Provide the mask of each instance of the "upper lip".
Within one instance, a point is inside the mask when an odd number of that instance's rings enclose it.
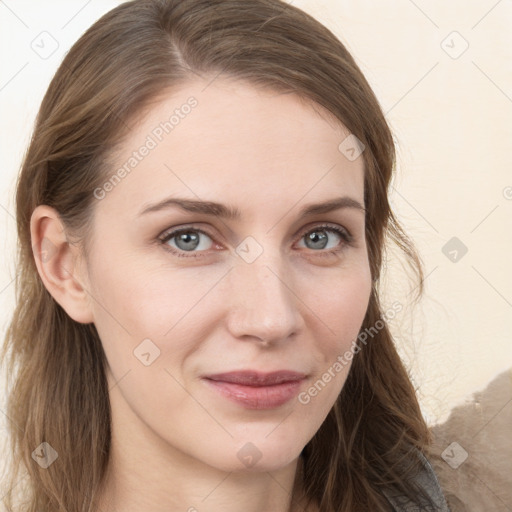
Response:
[[[212,380],[252,386],[261,386],[276,385],[281,383],[302,380],[307,376],[303,373],[289,370],[281,370],[268,373],[261,372],[254,370],[244,370],[242,371],[235,371],[204,376],[206,378]]]

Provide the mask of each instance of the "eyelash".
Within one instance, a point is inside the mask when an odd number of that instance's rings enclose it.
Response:
[[[301,233],[300,240],[306,235],[315,231],[320,230],[330,231],[334,232],[340,236],[345,243],[333,249],[314,251],[312,252],[317,252],[319,256],[323,256],[327,257],[341,252],[346,249],[346,246],[353,246],[353,236],[345,229],[341,227],[323,224],[309,229]],[[169,241],[182,233],[191,231],[203,234],[214,240],[214,238],[207,232],[199,228],[189,226],[169,232],[166,232],[157,239],[162,243],[163,249],[179,257],[201,257],[201,254],[208,251],[189,251],[179,251],[165,244]]]

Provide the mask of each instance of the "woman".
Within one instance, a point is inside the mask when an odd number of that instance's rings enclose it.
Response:
[[[351,56],[330,31],[299,9],[278,0],[136,0],[118,6],[95,23],[70,50],[56,74],[43,101],[16,189],[19,252],[16,311],[6,337],[4,356],[15,379],[7,408],[13,453],[13,487],[21,466],[28,472],[23,498],[30,511],[315,511],[448,510],[427,457],[430,438],[409,377],[396,352],[386,321],[404,307],[400,300],[386,310],[379,303],[378,285],[386,235],[396,242],[418,273],[420,292],[422,272],[415,250],[391,212],[386,193],[395,162],[392,136],[374,94]],[[14,511],[14,495],[4,501]]]

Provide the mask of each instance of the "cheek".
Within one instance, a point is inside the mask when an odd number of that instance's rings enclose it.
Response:
[[[371,278],[369,270],[362,266],[350,271],[336,279],[332,279],[324,288],[323,293],[318,293],[312,298],[315,302],[318,313],[315,325],[318,327],[312,352],[317,362],[315,374],[308,386],[298,397],[303,417],[310,425],[313,432],[318,429],[331,409],[343,387],[351,367],[356,351],[355,344],[366,313],[371,292]]]
[[[112,371],[117,379],[127,371],[138,369],[141,365],[140,357],[151,360],[151,368],[162,369],[169,365],[179,367],[189,354],[198,350],[207,333],[210,320],[215,316],[216,311],[209,292],[222,275],[211,271],[199,275],[198,269],[188,271],[172,269],[164,272],[136,262],[121,261],[114,267],[100,261],[95,268],[94,297],[93,306],[96,326]]]
[[[94,271],[93,297],[98,299],[94,305],[98,319],[102,322],[114,324],[135,336],[148,336],[153,335],[161,337],[193,308],[211,285],[208,278],[204,280],[179,271],[157,269],[144,261],[118,258],[115,265],[108,262],[97,261]]]
[[[371,278],[369,270],[365,266],[352,268],[344,274],[340,273],[339,278],[330,280],[322,289],[316,288],[316,293],[310,297],[312,308],[318,318],[316,323],[321,326],[322,332],[326,334],[323,351],[325,358],[324,363],[330,363],[339,355],[345,352],[358,335],[368,307],[371,290]]]

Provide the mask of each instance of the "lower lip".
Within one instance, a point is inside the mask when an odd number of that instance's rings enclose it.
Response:
[[[284,404],[297,395],[303,380],[292,381],[270,386],[250,386],[219,381],[215,381],[210,379],[203,379],[216,391],[227,398],[240,404],[249,409],[269,409],[278,407]]]

